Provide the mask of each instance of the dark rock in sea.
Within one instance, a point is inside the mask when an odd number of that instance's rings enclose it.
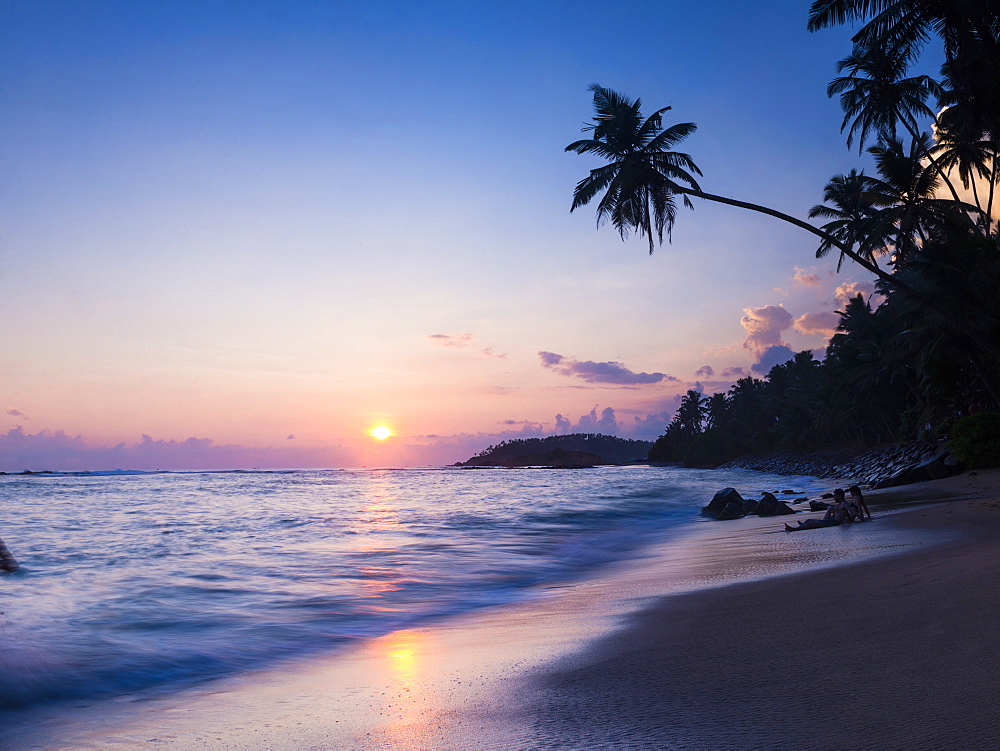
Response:
[[[738,507],[742,507],[744,500],[740,494],[733,488],[729,487],[717,492],[709,504],[702,509],[701,514],[718,520],[729,503],[735,503]]]
[[[822,499],[832,499],[833,497],[832,493],[823,493],[821,496]]]
[[[831,507],[831,505],[821,501],[816,501],[814,500],[809,502],[810,511],[824,511]]]
[[[758,516],[770,516],[792,514],[796,512],[788,506],[786,502],[780,501],[771,493],[765,492],[758,504],[756,512]]]
[[[0,539],[0,570],[13,573],[19,570],[19,564],[7,548],[2,539]]]
[[[741,506],[742,515],[755,514],[758,507],[759,501],[752,499],[744,499]]]

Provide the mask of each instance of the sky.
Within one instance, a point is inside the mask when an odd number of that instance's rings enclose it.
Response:
[[[579,431],[655,440],[687,390],[724,391],[741,375],[759,375],[797,350],[822,352],[849,294],[872,291],[871,278],[857,266],[816,257],[813,236],[768,217],[703,202],[679,214],[672,241],[650,256],[644,237],[622,241],[610,225],[598,230],[592,206],[569,212],[573,186],[600,162],[564,151],[592,114],[592,82],[641,98],[646,112],[669,105],[666,122],[696,122],[699,130],[679,147],[700,165],[704,190],[767,205],[804,218],[831,176],[865,164],[845,146],[838,106],[824,95],[837,61],[849,52],[849,28],[806,32],[807,0],[760,2],[620,2],[612,9],[598,2],[338,2],[330,0],[0,0],[0,402],[0,471],[40,470],[433,465],[460,461],[503,439]],[[381,441],[368,434],[378,424],[394,435]]]

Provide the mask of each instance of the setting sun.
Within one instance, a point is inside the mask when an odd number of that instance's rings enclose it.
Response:
[[[370,435],[379,440],[385,440],[393,435],[393,431],[389,428],[383,425],[380,425],[370,430]]]

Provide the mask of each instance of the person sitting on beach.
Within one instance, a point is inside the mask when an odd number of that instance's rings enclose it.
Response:
[[[851,503],[857,507],[857,520],[860,521],[864,519],[866,514],[868,519],[872,518],[870,511],[865,501],[858,485],[852,485],[847,489],[851,496]]]
[[[845,498],[845,491],[839,488],[833,491],[835,504],[828,509],[823,519],[811,519],[798,523],[796,527],[785,523],[785,531],[789,532],[835,526],[852,521],[852,512]]]

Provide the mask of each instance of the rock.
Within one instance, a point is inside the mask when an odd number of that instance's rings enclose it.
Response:
[[[792,514],[796,512],[788,506],[786,502],[778,500],[773,494],[765,492],[758,504],[756,512],[758,516],[770,516]]]
[[[810,501],[809,503],[810,511],[824,511],[831,507],[831,505],[821,501]]]
[[[752,499],[744,499],[742,503],[741,508],[742,515],[755,514],[758,506],[759,501]]]
[[[11,572],[19,571],[19,564],[9,551],[4,543],[2,539],[0,539],[0,570]]]
[[[718,517],[718,520],[728,520],[740,518],[743,516],[741,509],[741,504],[736,502],[728,502]]]
[[[744,500],[734,488],[729,487],[717,492],[709,504],[702,509],[702,515],[717,519],[729,503],[735,503],[742,507]]]

